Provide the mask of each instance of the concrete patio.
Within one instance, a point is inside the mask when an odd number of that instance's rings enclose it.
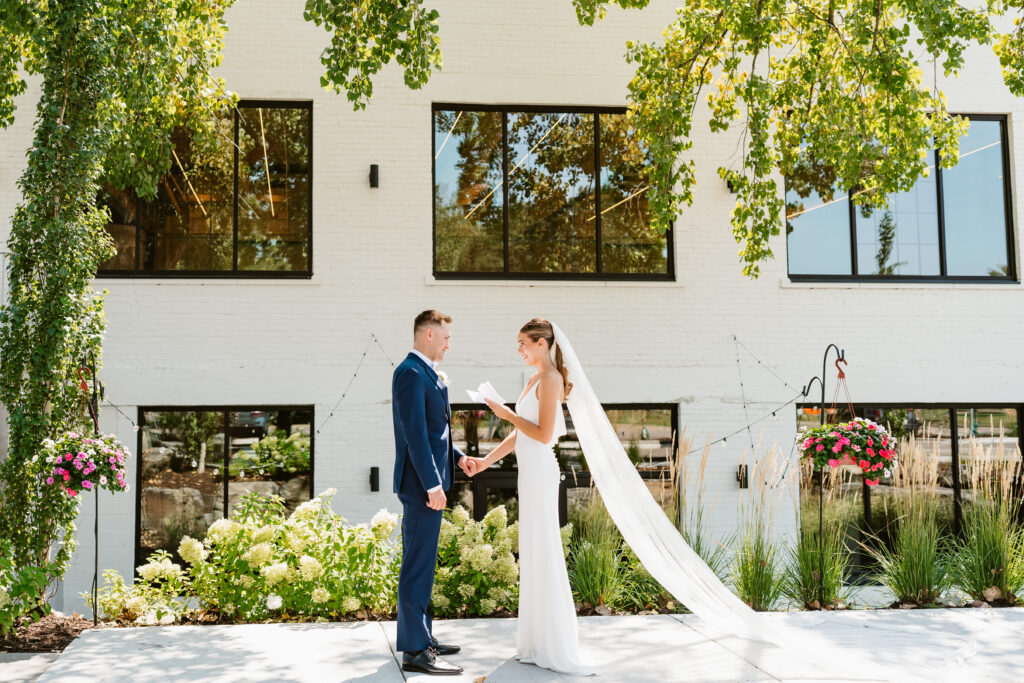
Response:
[[[841,642],[850,657],[823,661],[819,651],[796,652],[722,633],[692,615],[582,617],[580,642],[602,674],[596,680],[619,681],[902,681],[914,678],[932,681],[1018,681],[1024,678],[1024,609],[939,609],[906,611],[890,610],[819,613],[800,612],[768,614],[767,619]],[[516,622],[513,618],[437,621],[434,632],[445,641],[461,644],[465,652],[448,659],[466,668],[465,676],[440,678],[402,674],[395,653],[395,622],[157,627],[89,630],[75,641],[39,675],[46,660],[0,662],[0,681],[76,682],[87,681],[353,681],[382,683],[438,680],[491,682],[577,680],[514,661]],[[851,664],[859,658],[881,665],[868,673]]]

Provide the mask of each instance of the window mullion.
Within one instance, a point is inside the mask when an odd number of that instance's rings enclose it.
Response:
[[[602,233],[601,196],[601,167],[600,144],[600,115],[595,112],[593,115],[594,119],[594,132],[595,206],[595,229],[596,251],[596,272],[600,274],[603,270],[602,254],[603,250]]]
[[[509,224],[509,204],[511,196],[509,185],[508,166],[508,111],[502,111],[502,185],[504,198],[503,205],[503,272],[507,274],[510,270]]]
[[[856,210],[853,200],[854,193],[848,189],[848,211],[850,226],[850,241],[851,263],[851,274],[854,278],[859,275],[857,260],[857,243],[856,220]]]
[[[233,251],[232,262],[232,271],[238,271],[238,204],[239,184],[238,180],[239,170],[239,114],[236,107],[233,113],[234,123],[233,142],[234,140],[233,153],[233,194],[232,198],[233,208],[233,214],[232,247]]]
[[[936,146],[933,158],[936,163],[936,188],[937,208],[938,238],[940,277],[947,277],[947,272],[945,238],[944,204],[943,197],[943,177],[941,165],[941,154]]]

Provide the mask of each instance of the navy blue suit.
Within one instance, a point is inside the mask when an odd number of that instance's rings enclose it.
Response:
[[[451,439],[451,415],[447,389],[431,366],[413,352],[394,371],[392,389],[393,419],[396,448],[394,475],[394,489],[403,505],[402,533],[403,554],[398,587],[397,650],[407,652],[422,650],[433,644],[429,607],[434,577],[442,511],[427,508],[428,490],[439,485],[446,491],[451,487],[454,467],[464,454],[453,446]]]

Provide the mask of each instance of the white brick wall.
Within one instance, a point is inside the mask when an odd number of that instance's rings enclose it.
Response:
[[[434,281],[431,275],[431,102],[623,105],[631,69],[622,57],[627,39],[656,39],[677,3],[661,1],[643,12],[615,11],[595,28],[578,27],[569,1],[525,0],[514,3],[439,2],[445,67],[421,92],[408,91],[394,67],[377,79],[374,103],[355,114],[345,98],[319,89],[319,52],[328,37],[303,20],[300,0],[250,0],[231,8],[225,58],[219,73],[244,98],[313,99],[314,132],[314,276],[310,281],[106,280],[109,320],[103,375],[110,397],[134,418],[137,405],[316,404],[318,425],[339,397],[373,331],[396,361],[409,349],[411,317],[427,307],[454,315],[454,344],[445,364],[456,396],[485,378],[512,396],[526,377],[513,344],[520,323],[538,314],[557,321],[571,337],[600,397],[607,402],[679,402],[681,420],[698,443],[743,425],[733,334],[797,388],[820,371],[821,352],[830,341],[846,348],[850,385],[857,402],[1021,402],[1017,351],[1023,327],[1021,285],[883,284],[800,284],[787,281],[784,237],[774,239],[775,258],[757,281],[743,279],[728,221],[733,200],[714,170],[734,153],[735,140],[694,126],[699,185],[695,205],[676,222],[676,283],[627,283]],[[348,397],[316,443],[316,488],[338,487],[337,508],[351,520],[363,521],[381,506],[398,507],[390,488],[393,453],[389,405],[390,366],[374,347]],[[1019,103],[1003,87],[996,59],[984,47],[972,52],[961,79],[942,83],[953,111],[1009,113],[1012,159],[1020,154]],[[750,442],[744,433],[715,448],[710,463],[711,528],[721,534],[735,529],[739,509],[752,494],[738,490],[734,472]],[[101,565],[131,574],[135,521],[134,487],[129,495],[101,496]],[[15,183],[23,168],[38,88],[21,97],[17,124],[0,135],[0,214],[9,218],[19,198]],[[64,609],[85,609],[78,595],[92,580],[92,499],[83,506],[77,553],[62,596]],[[750,414],[760,416],[793,394],[743,353],[743,374]],[[795,422],[793,409],[754,428],[789,453]],[[104,426],[134,445],[132,427],[111,408],[103,410]],[[369,493],[368,471],[380,465],[383,492]],[[776,510],[782,528],[792,530],[791,502]],[[369,164],[380,164],[381,188],[368,188]]]

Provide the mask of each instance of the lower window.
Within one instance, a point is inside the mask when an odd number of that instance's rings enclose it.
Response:
[[[241,498],[250,492],[281,495],[286,509],[291,510],[312,497],[313,476],[312,407],[247,407],[210,408],[156,407],[139,409],[138,508],[136,518],[136,566],[154,551],[164,549],[176,557],[181,538],[186,535],[201,539],[214,521],[228,516]]]

